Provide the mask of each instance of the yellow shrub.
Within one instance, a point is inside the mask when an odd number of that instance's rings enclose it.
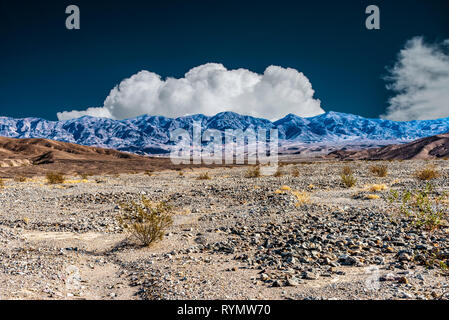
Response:
[[[372,192],[377,192],[387,190],[388,187],[384,184],[374,184],[372,185],[371,185],[367,188]]]
[[[374,194],[370,194],[366,196],[366,199],[373,200],[380,199],[380,196]]]
[[[303,204],[311,202],[310,201],[310,197],[308,193],[304,191],[300,192],[301,191],[292,191],[292,193],[296,198],[298,202],[297,201],[296,206],[299,206]]]
[[[286,191],[291,191],[291,188],[288,186],[285,185],[281,187],[281,190]]]

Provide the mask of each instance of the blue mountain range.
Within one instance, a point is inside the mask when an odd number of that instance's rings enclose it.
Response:
[[[19,119],[4,117],[0,117],[0,136],[15,138],[43,138],[89,146],[96,146],[109,148],[141,154],[161,154],[169,152],[172,142],[170,142],[170,132],[178,128],[184,129],[191,133],[194,121],[200,122],[203,130],[210,129],[224,130],[229,129],[254,129],[278,129],[280,143],[290,144],[311,144],[334,145],[361,143],[369,141],[385,145],[395,143],[403,143],[429,136],[449,132],[449,118],[435,120],[400,122],[378,119],[369,119],[354,115],[334,112],[330,112],[314,117],[304,118],[291,114],[277,121],[273,122],[265,119],[242,115],[231,112],[223,112],[211,117],[200,114],[175,118],[145,115],[130,119],[116,120],[86,116],[80,118],[63,121],[50,121],[38,118],[27,118]]]

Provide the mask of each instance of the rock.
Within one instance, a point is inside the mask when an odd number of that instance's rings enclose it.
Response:
[[[319,277],[320,276],[316,273],[310,272],[304,272],[303,274],[303,278],[307,280],[317,280]]]
[[[413,299],[414,297],[413,295],[407,292],[400,292],[399,295],[400,298],[405,299]]]
[[[412,260],[411,256],[413,253],[409,251],[404,250],[397,252],[397,257],[399,261],[410,261]]]
[[[261,276],[260,275],[262,281],[266,281],[270,279],[270,278],[266,273],[262,273]]]
[[[295,277],[294,277],[287,279],[287,285],[290,286],[298,286],[301,282],[302,284],[301,280]]]
[[[355,265],[359,263],[359,260],[355,257],[350,256],[346,255],[341,255],[339,258],[339,262],[343,265],[351,266]]]
[[[385,275],[380,277],[379,280],[382,281],[393,281],[397,278],[393,275],[395,274],[389,273]]]
[[[408,284],[409,281],[408,280],[405,276],[403,276],[398,279],[398,283],[404,284]]]

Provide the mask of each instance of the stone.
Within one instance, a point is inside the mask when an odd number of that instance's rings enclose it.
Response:
[[[319,277],[319,275],[315,273],[311,272],[304,272],[303,277],[304,279],[309,280],[317,280]]]
[[[301,282],[301,280],[295,277],[294,277],[287,279],[287,285],[290,286],[298,286]]]

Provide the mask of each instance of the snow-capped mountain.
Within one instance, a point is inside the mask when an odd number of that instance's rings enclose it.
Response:
[[[399,122],[377,119],[369,119],[354,115],[334,112],[330,112],[310,118],[302,118],[292,114],[274,122],[268,120],[246,116],[231,112],[223,112],[211,117],[200,114],[176,118],[144,115],[136,118],[123,120],[115,120],[85,116],[77,119],[62,121],[49,121],[37,118],[16,119],[5,117],[0,117],[0,136],[15,138],[43,138],[66,142],[70,142],[90,146],[96,146],[143,154],[160,154],[168,152],[172,144],[170,140],[170,132],[178,128],[185,129],[192,135],[193,122],[200,122],[203,131],[207,129],[215,129],[223,131],[227,129],[252,129],[256,131],[260,129],[278,129],[280,142],[285,145],[298,144],[321,144],[326,145],[352,143],[363,143],[371,140],[384,145],[401,142],[408,142],[425,137],[449,132],[449,118],[422,121]]]

